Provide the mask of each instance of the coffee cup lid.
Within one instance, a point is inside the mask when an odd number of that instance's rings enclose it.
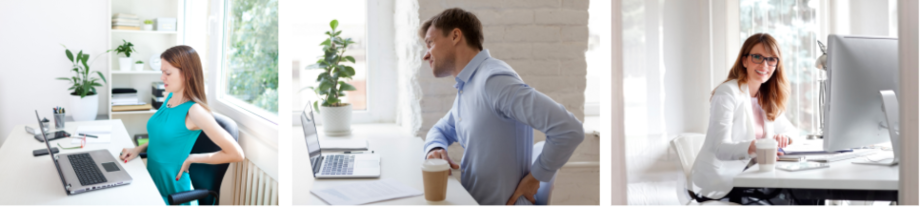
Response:
[[[431,172],[448,170],[451,168],[450,167],[447,161],[442,159],[428,159],[422,163],[422,170]]]
[[[764,138],[766,139],[759,139],[755,142],[755,146],[759,148],[774,148],[778,146],[778,142],[776,140],[772,139]]]

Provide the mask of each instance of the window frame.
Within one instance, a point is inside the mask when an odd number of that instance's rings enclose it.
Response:
[[[240,129],[247,132],[264,141],[277,145],[278,143],[278,119],[276,114],[273,121],[271,116],[266,117],[264,113],[271,113],[260,108],[247,104],[239,104],[245,102],[235,99],[231,99],[224,95],[222,90],[227,81],[222,77],[224,72],[225,62],[224,56],[225,54],[224,42],[226,33],[225,28],[225,16],[229,5],[227,0],[210,0],[209,29],[209,61],[213,67],[208,75],[210,80],[218,80],[207,82],[206,90],[213,98],[208,102],[214,112],[218,112],[232,119],[237,122]],[[262,110],[263,114],[254,111]]]
[[[393,0],[366,0],[366,42],[367,46],[366,53],[367,60],[366,92],[366,109],[361,111],[352,111],[351,124],[376,123],[395,123],[396,119],[397,75],[395,58],[395,33],[393,17]],[[307,103],[302,103],[298,106],[292,106],[292,123],[295,127],[301,125],[299,117]],[[316,125],[322,125],[322,119],[316,119]],[[315,116],[321,116],[321,112],[314,111]],[[296,99],[301,97],[292,97],[291,102]],[[298,86],[304,86],[298,82]],[[303,70],[302,67],[296,70]]]

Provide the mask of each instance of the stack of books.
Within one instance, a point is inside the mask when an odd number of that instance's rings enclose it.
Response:
[[[140,19],[134,14],[121,13],[117,13],[112,16],[112,29],[119,30],[140,30],[140,26],[142,23]]]
[[[150,104],[140,101],[136,90],[132,88],[112,88],[112,111],[126,111],[145,110],[149,110],[152,108]]]

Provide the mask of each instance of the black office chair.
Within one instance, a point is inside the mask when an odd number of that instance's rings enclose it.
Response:
[[[219,198],[221,183],[230,163],[213,165],[196,163],[189,166],[189,174],[192,185],[195,190],[170,194],[167,198],[170,205],[177,205],[190,202],[194,200],[198,200],[200,205],[216,205]],[[192,148],[191,153],[207,153],[220,151],[221,149],[209,139],[205,133],[201,133]],[[231,135],[234,141],[238,141],[239,135],[238,125],[230,118],[217,114],[213,114],[217,123]],[[147,153],[140,153],[139,156],[145,158]]]

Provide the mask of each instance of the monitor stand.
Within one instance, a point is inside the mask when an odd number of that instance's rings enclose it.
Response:
[[[865,164],[876,165],[893,166],[898,164],[900,155],[899,124],[899,118],[898,111],[899,113],[898,102],[895,93],[891,90],[881,90],[880,92],[882,100],[882,109],[886,119],[886,125],[882,127],[888,128],[894,157],[888,161],[888,159],[877,162],[870,161],[864,162],[852,162],[855,164]]]

